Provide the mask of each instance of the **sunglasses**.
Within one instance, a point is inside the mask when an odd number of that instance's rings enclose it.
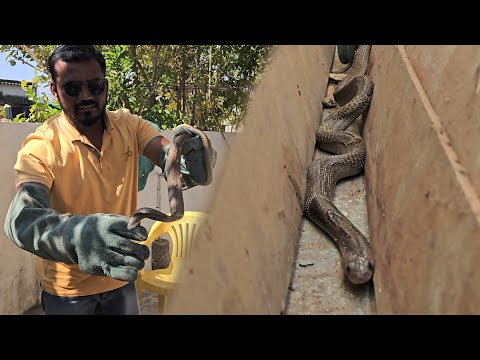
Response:
[[[83,89],[84,82],[78,81],[69,81],[63,84],[54,82],[62,86],[66,93],[68,95],[72,97],[78,97]],[[93,79],[85,82],[89,91],[92,95],[97,96],[101,94],[105,91],[106,85],[106,80],[98,79]]]

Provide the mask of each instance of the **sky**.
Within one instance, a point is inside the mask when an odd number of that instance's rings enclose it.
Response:
[[[2,79],[17,80],[21,81],[22,80],[31,80],[34,75],[34,69],[27,65],[17,62],[16,66],[11,66],[7,60],[5,60],[7,53],[0,53],[0,78]]]
[[[16,66],[11,66],[9,62],[5,59],[8,53],[0,53],[0,79],[17,80],[19,81],[24,80],[32,80],[34,76],[34,69],[31,67],[20,62],[17,62]],[[52,95],[47,85],[46,87],[41,89],[40,92],[44,92],[51,99],[53,99]]]

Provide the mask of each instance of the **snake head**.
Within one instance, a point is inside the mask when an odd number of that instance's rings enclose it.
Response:
[[[363,284],[367,282],[372,278],[374,270],[374,262],[372,256],[360,256],[357,254],[352,254],[344,256],[344,261],[342,262],[342,266],[346,275],[351,282],[355,284]]]

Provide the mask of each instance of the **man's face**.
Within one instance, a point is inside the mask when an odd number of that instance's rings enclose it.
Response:
[[[56,79],[56,83],[50,85],[51,90],[56,99],[60,104],[67,117],[77,126],[83,127],[87,127],[91,126],[99,121],[102,121],[106,106],[108,83],[104,77],[100,66],[95,59],[79,62],[65,62],[59,59],[55,64],[55,68],[58,75]]]

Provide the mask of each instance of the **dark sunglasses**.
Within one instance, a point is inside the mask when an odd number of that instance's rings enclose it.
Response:
[[[82,90],[84,82],[78,81],[69,81],[63,84],[54,82],[62,86],[67,94],[72,97],[78,97]],[[101,94],[105,91],[106,85],[106,80],[97,79],[94,79],[86,81],[87,87],[89,91],[92,95],[97,96]]]

